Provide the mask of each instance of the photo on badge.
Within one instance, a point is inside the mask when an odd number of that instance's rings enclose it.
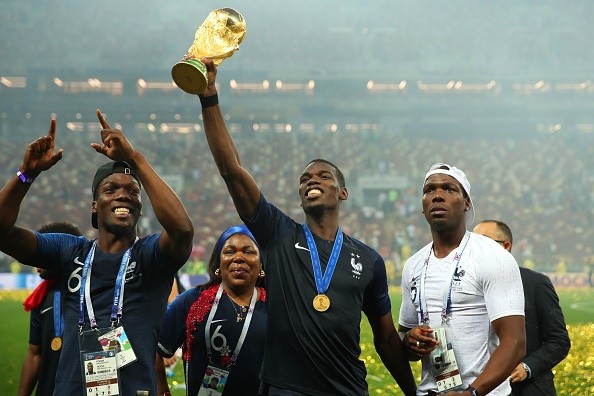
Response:
[[[228,371],[209,365],[206,370],[200,389],[197,396],[218,396],[222,395],[229,373]]]
[[[122,326],[121,326],[99,336],[98,340],[104,351],[111,350],[115,350],[117,353],[117,358],[118,368],[124,367],[126,365],[135,361],[136,360],[136,356],[129,340]]]
[[[83,378],[83,382],[88,394],[111,395],[119,395],[119,375],[116,358],[116,351],[111,350],[109,351],[101,351],[86,353],[82,353],[81,359]]]

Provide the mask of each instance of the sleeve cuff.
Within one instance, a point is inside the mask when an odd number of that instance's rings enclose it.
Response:
[[[529,378],[529,380],[532,376],[531,370],[529,366],[524,362],[522,362],[523,367],[527,373],[527,378]]]

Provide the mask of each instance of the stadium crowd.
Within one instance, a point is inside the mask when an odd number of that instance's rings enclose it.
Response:
[[[299,219],[302,213],[290,209],[298,206],[297,185],[286,184],[286,180],[297,180],[302,168],[309,160],[320,157],[330,159],[343,169],[351,196],[346,203],[349,209],[343,221],[345,231],[378,250],[386,260],[391,280],[396,283],[404,260],[429,241],[430,236],[421,213],[418,182],[429,164],[440,161],[456,164],[467,171],[473,186],[472,196],[476,206],[477,220],[488,218],[505,219],[515,230],[515,255],[521,264],[546,272],[582,271],[588,257],[592,256],[591,242],[594,238],[594,178],[587,165],[594,157],[593,146],[556,134],[527,138],[478,137],[474,138],[448,138],[447,148],[441,139],[395,134],[388,130],[362,133],[339,131],[335,133],[317,131],[307,134],[297,133],[254,132],[243,130],[235,138],[242,151],[244,161],[261,184],[262,191],[284,210]],[[190,214],[195,227],[193,263],[188,263],[184,270],[189,272],[204,271],[202,265],[218,231],[239,221],[223,182],[210,157],[204,136],[200,133],[186,134],[131,132],[131,141],[142,150],[157,169],[176,189]],[[96,137],[58,130],[58,146],[65,149],[64,158],[58,165],[60,172],[43,173],[35,182],[25,201],[29,209],[21,213],[20,223],[33,229],[47,222],[64,220],[77,223],[82,232],[92,237],[94,231],[90,225],[91,186],[86,182],[96,167],[89,145]],[[5,180],[17,168],[19,159],[13,156],[31,141],[24,136],[0,145],[0,169],[4,169]],[[152,213],[144,212],[140,222],[141,234],[153,232],[159,227]],[[398,177],[403,182],[394,187],[367,182],[378,175]],[[9,271],[10,257],[0,257],[0,272]],[[18,270],[31,271],[25,267]]]

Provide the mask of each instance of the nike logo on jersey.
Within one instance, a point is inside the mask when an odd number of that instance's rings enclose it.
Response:
[[[48,307],[48,308],[41,310],[41,312],[39,313],[43,314],[48,311],[52,309],[54,307]]]
[[[309,252],[309,249],[305,247],[301,246],[299,242],[298,242],[294,245],[296,249],[299,249],[304,250]]]

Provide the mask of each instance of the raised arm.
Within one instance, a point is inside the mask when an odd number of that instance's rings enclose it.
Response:
[[[23,161],[18,170],[19,175],[15,174],[0,192],[0,250],[18,260],[23,262],[33,254],[37,246],[37,242],[33,231],[15,226],[23,199],[37,176],[57,163],[62,157],[62,149],[55,152],[56,119],[51,119],[48,134],[29,144],[24,156]]]
[[[170,257],[186,260],[191,250],[194,231],[193,226],[186,210],[176,193],[157,173],[152,167],[141,152],[135,149],[120,130],[110,128],[102,113],[97,109],[97,116],[102,126],[101,137],[103,144],[93,143],[90,145],[98,152],[115,161],[126,161],[133,167],[148,196],[157,219],[163,228],[160,239],[160,247],[163,252]]]
[[[215,86],[217,70],[212,60],[203,57],[202,61],[206,64],[208,72],[208,86],[205,92],[200,95],[205,132],[208,144],[218,169],[225,182],[240,216],[248,218],[252,216],[260,197],[260,189],[250,174],[242,165],[236,147],[229,133],[219,106],[217,90]]]
[[[396,331],[391,313],[388,313],[383,316],[378,318],[368,317],[373,332],[375,348],[382,361],[405,395],[410,395],[414,396],[416,393],[416,386],[415,382],[408,359],[407,353],[401,340]]]

